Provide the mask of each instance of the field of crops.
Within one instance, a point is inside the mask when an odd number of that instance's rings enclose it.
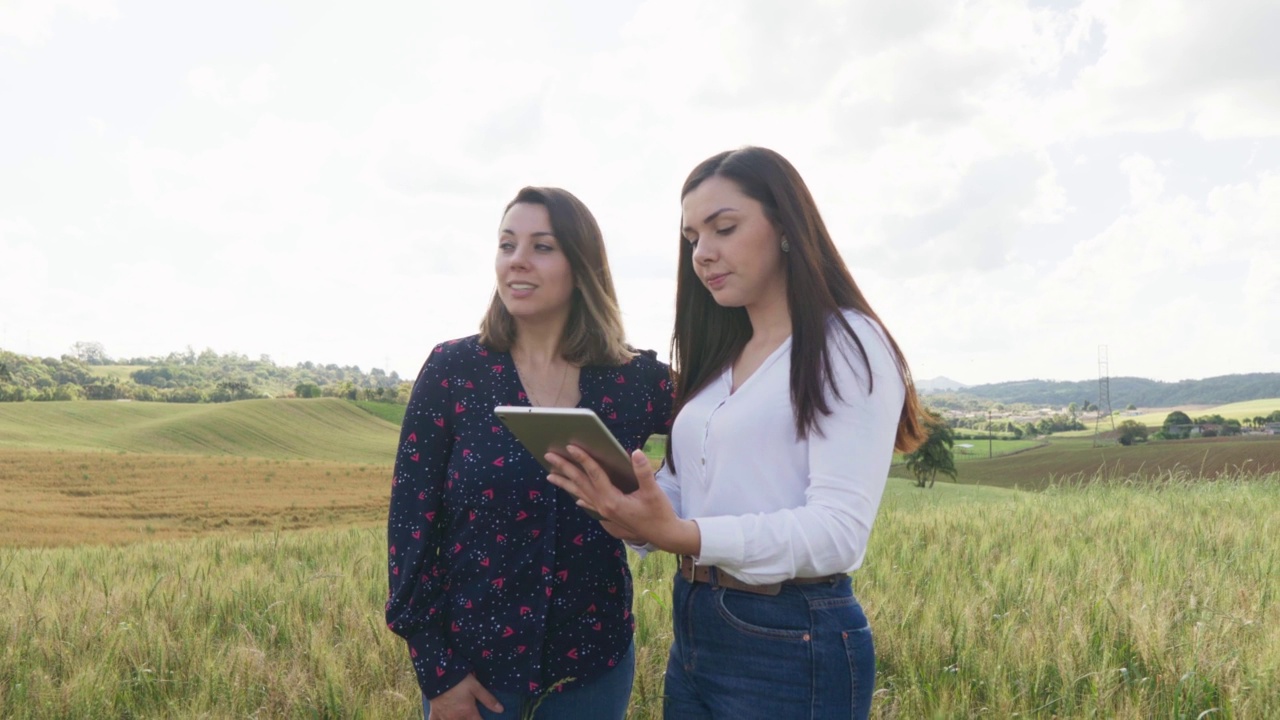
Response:
[[[1280,592],[1280,476],[1219,482],[1094,486],[1036,494],[949,485],[922,492],[897,481],[881,510],[865,566],[855,574],[855,589],[874,627],[879,670],[873,717],[1263,718],[1280,716]],[[382,626],[386,555],[381,527],[286,532],[100,547],[0,550],[0,717],[13,718],[82,717],[411,717],[419,701],[403,644]],[[630,718],[660,718],[663,667],[670,638],[670,556],[657,554],[635,563],[638,667]]]
[[[1233,476],[1242,473],[1259,473],[1280,472],[1280,437],[1258,435],[1142,443],[1127,447],[1114,444],[1095,447],[1089,439],[1053,439],[1045,446],[990,460],[980,457],[958,464],[958,482],[1035,490],[1046,487],[1055,481],[1074,481],[1135,475],[1154,477],[1169,473],[1188,474],[1197,477]],[[894,477],[911,477],[905,467],[895,466],[891,472]]]
[[[420,702],[402,643],[384,628],[381,613],[386,589],[384,523],[395,425],[342,400],[247,401],[217,407],[75,402],[0,406],[0,717],[412,717]],[[879,674],[873,717],[886,719],[983,717],[1280,718],[1280,438],[1209,439],[1094,448],[1089,440],[1052,440],[1049,445],[960,463],[960,481],[921,491],[908,480],[891,477],[865,565],[855,575],[855,589],[875,629]],[[660,718],[663,667],[670,639],[670,556],[656,554],[632,564],[636,579],[637,671],[630,718]],[[335,459],[345,446],[357,460]]]

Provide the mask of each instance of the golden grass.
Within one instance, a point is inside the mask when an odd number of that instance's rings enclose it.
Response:
[[[880,669],[873,718],[1053,717],[1160,718],[1280,718],[1280,474],[1205,482],[1170,476],[1133,483],[1099,483],[1032,494],[946,486],[960,495],[891,488],[876,527],[866,565],[855,574],[855,588],[874,625]],[[0,549],[0,717],[413,717],[419,701],[402,643],[381,625],[386,571],[382,528],[293,532],[80,548]],[[638,664],[631,718],[660,718],[662,671],[670,636],[670,556],[659,554],[635,563]]]

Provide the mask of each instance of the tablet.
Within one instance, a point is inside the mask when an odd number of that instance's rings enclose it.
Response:
[[[543,457],[549,452],[555,452],[570,460],[565,448],[571,443],[588,452],[605,471],[614,485],[624,493],[630,493],[638,488],[629,455],[593,410],[581,408],[498,406],[494,408],[495,414],[548,472],[553,470]]]

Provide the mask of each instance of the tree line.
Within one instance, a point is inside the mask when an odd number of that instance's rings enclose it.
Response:
[[[1074,405],[1069,414],[1057,413],[1040,418],[1034,421],[1019,422],[1012,420],[989,420],[979,417],[956,417],[948,419],[949,425],[957,431],[953,434],[959,438],[986,437],[991,434],[1012,439],[1032,438],[1062,432],[1087,429],[1086,425],[1078,419]],[[964,432],[969,429],[975,432]]]
[[[0,349],[0,401],[121,400],[197,403],[272,397],[337,397],[349,399],[407,403],[412,383],[401,379],[397,373],[375,368],[366,373],[357,366],[322,365],[307,361],[291,367],[275,364],[267,354],[255,359],[236,353],[220,354],[212,350],[172,352],[165,356],[111,359],[98,343],[81,343],[73,345],[72,352],[57,358],[28,356]]]

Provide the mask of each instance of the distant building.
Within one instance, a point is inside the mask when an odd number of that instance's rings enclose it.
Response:
[[[1191,437],[1214,437],[1222,435],[1222,425],[1215,423],[1200,423],[1192,428]]]

